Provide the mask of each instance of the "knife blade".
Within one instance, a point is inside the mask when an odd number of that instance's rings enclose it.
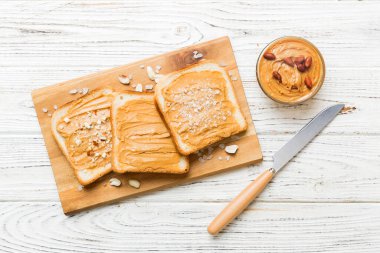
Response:
[[[308,123],[293,137],[281,148],[273,155],[273,167],[263,172],[253,181],[237,196],[233,199],[211,223],[208,227],[208,232],[213,235],[215,235],[219,232],[236,217],[260,194],[278,171],[280,170],[301,150],[330,122],[331,122],[344,106],[344,104],[338,104],[327,108],[318,114]]]
[[[273,159],[274,163],[272,168],[277,172],[280,170],[300,151],[323,129],[331,122],[344,106],[344,104],[338,104],[333,106],[332,106],[325,109],[319,113],[308,123],[293,137],[281,148],[274,154]]]

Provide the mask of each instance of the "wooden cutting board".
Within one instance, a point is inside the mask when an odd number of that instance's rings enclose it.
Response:
[[[222,37],[217,39],[188,47],[140,61],[83,77],[32,91],[32,97],[39,122],[49,156],[63,210],[66,214],[103,204],[117,201],[124,198],[184,183],[199,178],[261,161],[262,155],[259,143],[252,120],[231,45],[228,37]],[[86,88],[93,89],[108,86],[117,91],[134,90],[133,84],[155,84],[147,77],[146,66],[152,66],[154,70],[156,65],[163,66],[159,74],[166,74],[184,68],[202,59],[211,60],[221,65],[230,74],[241,109],[249,124],[248,130],[239,136],[222,142],[225,143],[238,144],[239,150],[235,155],[228,157],[224,150],[216,146],[211,154],[212,158],[204,161],[195,154],[190,157],[190,172],[184,175],[133,173],[121,174],[112,173],[105,176],[93,184],[82,189],[75,176],[72,169],[56,143],[50,129],[51,125],[51,119],[49,115],[55,105],[61,106],[80,97],[80,93],[73,95],[69,94],[70,89]],[[127,75],[132,73],[133,79],[130,85],[122,85],[117,78],[122,74]],[[109,186],[108,182],[111,177],[116,177],[122,181],[122,186],[118,187]],[[141,186],[138,190],[128,185],[128,179],[136,179],[141,182]],[[194,60],[193,54],[195,50],[203,54],[203,58]],[[49,113],[43,112],[43,108],[47,108]],[[146,68],[141,68],[142,64]]]

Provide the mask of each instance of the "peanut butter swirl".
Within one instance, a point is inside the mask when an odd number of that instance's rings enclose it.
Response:
[[[134,99],[126,102],[122,107],[118,108],[116,115],[117,138],[119,141],[117,153],[119,163],[131,170],[138,169],[139,171],[160,172],[174,171],[178,170],[178,166],[181,156],[176,149],[169,132],[159,114],[155,106],[153,95],[150,99]]]
[[[227,97],[226,82],[222,74],[217,71],[203,71],[199,72],[191,72],[183,74],[173,81],[170,86],[164,89],[162,93],[166,102],[165,110],[164,112],[167,116],[167,121],[177,134],[179,134],[183,142],[194,147],[201,146],[206,146],[218,140],[228,137],[232,134],[239,132],[240,129],[238,124],[233,116],[235,108]]]
[[[278,101],[288,103],[296,102],[302,98],[311,94],[321,86],[324,76],[324,65],[323,60],[318,51],[312,44],[305,40],[294,37],[285,37],[273,42],[266,48],[264,53],[259,59],[257,70],[258,79],[262,88],[267,95]],[[296,57],[311,58],[312,62],[310,67],[301,71],[295,62],[298,58]],[[265,59],[264,55],[266,53],[272,54],[276,59]],[[309,87],[305,83],[310,84]],[[305,81],[308,77],[310,79]]]

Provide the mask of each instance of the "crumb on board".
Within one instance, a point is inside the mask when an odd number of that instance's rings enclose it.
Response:
[[[139,189],[141,184],[140,181],[139,181],[135,179],[130,179],[129,181],[128,179],[128,184],[132,187],[138,189]]]
[[[121,185],[121,181],[119,179],[115,178],[111,178],[109,181],[109,185],[116,187],[119,187]]]
[[[234,154],[236,153],[238,149],[238,145],[229,145],[225,147],[225,152],[229,154]]]

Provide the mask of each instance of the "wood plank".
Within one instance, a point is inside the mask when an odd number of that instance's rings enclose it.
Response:
[[[78,211],[132,196],[153,191],[187,182],[207,176],[262,161],[262,154],[242,85],[229,39],[225,36],[221,38],[199,44],[119,67],[32,91],[32,97],[50,160],[63,210],[67,213]],[[223,143],[235,144],[239,145],[239,152],[233,156],[227,156],[232,159],[227,162],[224,150],[218,149],[213,152],[213,159],[205,161],[199,161],[197,155],[190,156],[190,171],[183,175],[174,175],[154,173],[133,173],[128,175],[141,182],[141,187],[137,189],[128,186],[126,178],[114,173],[104,176],[96,182],[78,191],[79,184],[75,177],[74,173],[51,133],[51,119],[46,112],[42,112],[43,108],[53,110],[53,105],[61,106],[78,98],[78,94],[73,96],[68,92],[73,89],[89,88],[91,90],[101,87],[110,87],[117,91],[134,90],[132,84],[127,86],[120,84],[118,77],[122,74],[128,75],[133,74],[133,84],[140,83],[144,84],[151,83],[155,85],[148,77],[146,70],[141,68],[141,63],[145,66],[162,66],[161,74],[168,74],[199,62],[191,56],[195,50],[202,53],[204,60],[226,64],[224,68],[229,74],[233,74],[239,80],[231,81],[241,110],[248,123],[248,130],[238,136],[239,140],[224,140]],[[124,187],[112,187],[107,182],[113,177],[120,178]],[[224,161],[219,160],[219,155]]]
[[[333,135],[323,132],[308,146],[278,175],[258,199],[261,202],[380,202],[380,169],[379,151],[380,147],[380,136],[342,135]],[[2,145],[0,145],[0,165],[2,177],[6,179],[0,185],[0,201],[57,201],[58,197],[48,157],[43,144],[43,138],[39,135],[14,136],[2,137]],[[174,202],[196,202],[227,201],[232,198],[263,170],[271,166],[271,157],[275,150],[279,149],[292,135],[259,135],[265,161],[259,165],[241,168],[234,171],[224,173],[166,190],[137,197],[145,201],[158,202],[166,201]]]
[[[207,224],[226,203],[154,203],[138,201],[126,201],[125,203],[104,207],[67,218],[61,212],[59,203],[0,203],[0,224],[0,252],[47,252],[51,253],[68,252],[142,252],[163,250],[167,252],[216,252],[220,251],[231,252],[300,252],[304,253],[329,252],[342,253],[355,252],[380,252],[380,204],[354,204],[350,203],[332,204],[315,204],[257,203],[252,205],[220,234],[215,238],[210,236],[206,231]]]

